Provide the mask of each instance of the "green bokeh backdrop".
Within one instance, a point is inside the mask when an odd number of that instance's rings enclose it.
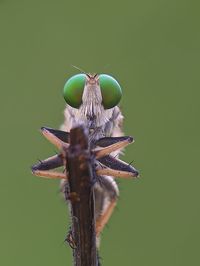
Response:
[[[121,104],[125,119],[125,133],[134,136],[136,142],[127,149],[124,159],[128,162],[134,160],[134,164],[141,173],[141,179],[134,181],[122,180],[120,184],[121,195],[118,206],[108,226],[103,232],[101,250],[102,264],[106,266],[118,265],[157,266],[169,266],[200,265],[200,188],[199,163],[199,139],[200,133],[199,114],[200,54],[199,11],[200,5],[198,1],[168,0],[80,1],[54,0],[0,0],[0,111],[1,131],[0,224],[0,265],[37,266],[71,265],[71,250],[63,243],[69,224],[66,205],[59,194],[59,182],[40,179],[31,175],[30,167],[38,158],[42,159],[54,153],[54,148],[39,134],[39,128],[44,125],[58,128],[63,120],[64,101],[62,97],[62,88],[67,78],[79,72],[70,65],[77,65],[89,72],[106,73],[116,76],[123,88],[123,99]]]

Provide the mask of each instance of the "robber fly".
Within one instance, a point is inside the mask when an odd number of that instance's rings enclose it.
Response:
[[[98,236],[108,221],[116,204],[119,193],[118,187],[115,181],[115,177],[130,178],[138,177],[138,171],[132,166],[118,159],[118,155],[122,149],[133,141],[132,137],[127,136],[123,136],[122,127],[123,117],[118,105],[122,96],[122,91],[120,85],[114,78],[109,75],[103,74],[90,74],[82,73],[73,76],[68,80],[64,86],[64,98],[67,104],[64,112],[65,118],[64,123],[61,128],[61,130],[57,130],[43,127],[41,130],[44,136],[51,142],[59,148],[63,145],[68,145],[69,139],[69,132],[71,128],[81,124],[88,129],[90,146],[92,150],[98,149],[98,152],[101,154],[95,162],[95,167],[97,179],[94,186],[95,204],[96,234]],[[32,171],[34,175],[50,178],[61,178],[63,186],[68,182],[66,178],[66,172],[48,171],[64,165],[61,153],[47,159],[40,162],[32,167]]]

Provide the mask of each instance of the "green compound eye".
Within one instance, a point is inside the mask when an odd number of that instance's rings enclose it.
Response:
[[[112,108],[118,104],[122,96],[122,93],[121,88],[119,84],[114,78],[110,76],[105,74],[101,74],[100,76],[99,74],[99,79],[102,96],[102,102],[105,109],[109,109]]]
[[[82,102],[82,96],[85,84],[86,76],[85,74],[78,74],[73,76],[65,83],[64,88],[63,95],[66,102],[68,104],[72,107],[77,108],[79,108]]]

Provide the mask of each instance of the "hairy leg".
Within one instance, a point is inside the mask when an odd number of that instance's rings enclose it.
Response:
[[[106,224],[109,220],[116,204],[119,192],[117,185],[113,178],[109,176],[98,176],[98,181],[96,185],[94,190],[95,196],[95,206],[96,226],[96,233],[97,237],[98,237],[105,226]]]

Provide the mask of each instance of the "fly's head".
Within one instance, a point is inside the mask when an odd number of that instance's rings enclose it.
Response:
[[[102,126],[109,121],[112,116],[114,109],[120,101],[122,94],[121,88],[118,82],[112,77],[108,75],[104,74],[93,74],[78,74],[71,77],[66,83],[64,87],[64,97],[68,108],[70,113],[74,119],[75,123],[83,123],[90,129],[94,129]]]

